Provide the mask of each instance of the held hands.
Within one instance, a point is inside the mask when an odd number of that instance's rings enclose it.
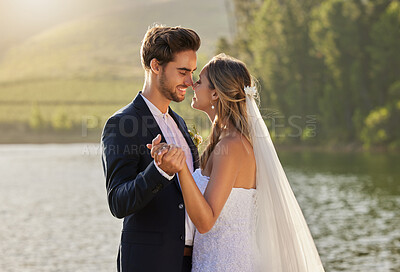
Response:
[[[186,157],[183,150],[179,147],[171,144],[161,143],[161,135],[158,133],[157,137],[152,140],[152,144],[146,144],[147,148],[151,149],[151,155],[154,159],[155,163],[165,172],[169,175],[173,176],[172,175],[182,170],[186,164]]]

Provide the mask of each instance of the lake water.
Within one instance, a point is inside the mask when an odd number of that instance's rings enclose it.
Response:
[[[65,144],[63,145],[0,145],[0,271],[115,271],[115,262],[122,220],[111,217],[106,200],[105,183],[102,171],[99,146],[95,144]],[[400,271],[400,156],[357,154],[340,154],[297,152],[282,152],[278,152],[299,203],[302,208],[320,253],[326,271],[354,271],[373,272]]]

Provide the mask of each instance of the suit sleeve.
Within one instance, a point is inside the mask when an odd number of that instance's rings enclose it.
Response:
[[[162,188],[170,184],[170,181],[161,175],[154,165],[154,161],[150,163],[144,171],[138,172],[138,169],[141,156],[140,152],[142,152],[147,149],[139,140],[139,135],[128,136],[121,133],[120,128],[119,119],[111,117],[107,122],[104,128],[102,136],[102,156],[103,168],[106,179],[106,185],[109,207],[111,212],[115,217],[122,218],[126,216],[139,211],[145,207]]]

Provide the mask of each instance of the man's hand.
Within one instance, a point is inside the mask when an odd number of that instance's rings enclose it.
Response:
[[[183,150],[179,147],[174,145],[169,145],[165,143],[160,143],[161,139],[161,135],[157,135],[156,139],[153,139],[152,144],[147,144],[147,146],[151,151],[151,155],[154,159],[156,164],[165,172],[169,175],[172,175],[182,170],[186,163],[186,157]]]

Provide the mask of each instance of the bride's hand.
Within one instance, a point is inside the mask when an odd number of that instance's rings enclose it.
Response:
[[[163,158],[165,154],[168,166],[170,166],[171,162],[174,167],[172,167],[178,171],[177,172],[182,170],[184,165],[186,164],[186,157],[183,150],[179,147],[175,145],[171,144],[161,143],[161,135],[157,135],[157,137],[153,139],[152,144],[145,145],[151,150],[151,155],[157,165],[160,166],[163,162]]]
[[[159,165],[162,163],[163,156],[169,152],[173,147],[173,145],[171,145],[163,143],[156,146],[152,149],[152,157],[153,157],[155,162]]]
[[[166,143],[161,143],[161,136],[159,133],[156,137],[156,138],[153,139],[151,144],[147,144],[146,147],[151,150],[151,157],[154,159],[156,154],[162,152],[163,150],[165,154],[165,150],[168,151],[170,146]]]
[[[158,152],[155,152],[154,157],[155,155],[154,160],[157,165],[167,173],[170,175],[177,173],[183,170],[186,165],[186,157],[184,151],[180,147],[173,145],[169,145],[165,148]]]

